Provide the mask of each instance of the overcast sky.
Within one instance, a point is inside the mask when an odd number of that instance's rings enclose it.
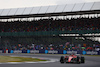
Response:
[[[96,2],[100,1],[100,0],[0,0],[0,9],[11,8],[15,8],[28,7],[41,6],[55,5],[61,4],[65,4],[78,3],[91,2]]]

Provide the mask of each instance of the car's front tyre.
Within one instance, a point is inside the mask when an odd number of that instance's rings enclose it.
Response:
[[[64,56],[61,56],[60,61],[60,63],[64,63],[65,59]]]
[[[83,57],[81,57],[81,63],[85,63],[85,58]]]

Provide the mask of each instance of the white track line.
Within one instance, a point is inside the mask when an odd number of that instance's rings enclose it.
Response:
[[[1,64],[19,64],[32,63],[48,63],[60,61],[57,59],[53,59],[47,58],[35,57],[30,57],[33,58],[37,58],[46,60],[48,61],[44,61],[34,62],[12,62],[0,63]],[[27,56],[19,56],[11,55],[11,57],[29,57]]]

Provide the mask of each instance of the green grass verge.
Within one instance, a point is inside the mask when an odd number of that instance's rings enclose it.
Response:
[[[0,63],[11,62],[34,62],[43,61],[47,61],[45,60],[40,59],[36,58],[32,58],[22,57],[16,57],[4,56],[0,56]]]

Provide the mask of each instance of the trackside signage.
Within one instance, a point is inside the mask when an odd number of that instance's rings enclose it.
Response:
[[[14,50],[13,53],[22,53],[22,50]]]
[[[2,53],[2,50],[0,50],[0,53]]]
[[[39,50],[30,50],[30,53],[39,53]]]
[[[77,51],[67,51],[67,55],[68,54],[74,53],[77,54]]]
[[[58,54],[58,51],[56,50],[48,50],[48,53],[53,54]]]
[[[77,54],[90,55],[100,55],[100,51],[72,51],[60,50],[24,50],[26,51],[20,50],[10,50],[9,54],[10,53],[39,53],[52,54],[70,54],[74,53]],[[6,51],[2,50],[0,50],[0,53],[6,53]]]
[[[89,55],[98,55],[98,52],[94,51],[87,51],[86,54]]]

